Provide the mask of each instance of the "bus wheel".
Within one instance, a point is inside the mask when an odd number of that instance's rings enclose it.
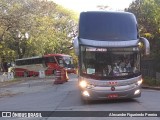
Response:
[[[36,77],[36,74],[34,72],[33,77]]]
[[[28,77],[28,75],[29,75],[27,71],[24,71],[24,77]]]

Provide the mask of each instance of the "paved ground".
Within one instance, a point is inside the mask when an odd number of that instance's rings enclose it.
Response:
[[[55,79],[53,76],[51,77],[42,78],[34,77],[23,78],[19,78],[16,80],[10,81],[0,82],[0,98],[7,96],[11,96],[23,93],[30,93],[35,91],[35,92],[40,90],[41,88],[42,90],[42,86],[46,87],[44,86],[51,84],[52,86]]]
[[[19,78],[15,80],[11,81],[0,82],[0,98],[7,96],[12,96],[23,93],[30,93],[36,91],[34,92],[41,90],[39,89],[43,89],[42,85],[43,86],[46,87],[46,85],[55,85],[53,84],[55,79],[54,75],[49,77],[43,78],[35,77]],[[143,85],[142,88],[147,89],[160,90],[160,87],[154,87]]]
[[[157,106],[159,102],[160,96],[159,91],[156,90],[144,89],[142,91],[143,94],[142,97],[130,100],[106,101],[102,101],[92,102],[89,104],[85,104],[81,101],[79,91],[77,88],[77,76],[71,76],[71,79],[67,82],[63,84],[58,85],[54,85],[53,83],[54,79],[52,78],[38,79],[40,78],[26,78],[25,80],[21,79],[19,83],[16,83],[1,87],[0,91],[3,91],[0,93],[7,93],[7,91],[10,96],[14,96],[13,97],[3,96],[3,98],[0,98],[0,109],[6,111],[38,111],[36,110],[43,111],[50,111],[54,114],[52,111],[138,111],[136,110],[143,111],[158,111],[160,110],[160,106]],[[51,118],[53,117],[50,117],[46,118],[39,118],[39,120],[73,120],[75,119],[80,120],[85,118],[79,117],[57,117]],[[91,120],[107,120],[105,119],[114,120],[123,120],[126,118],[122,117],[112,117],[114,118],[109,117],[105,118],[106,117],[88,117],[84,119]],[[134,117],[136,118],[131,118],[129,119],[135,120],[139,119],[144,120],[160,120],[159,118],[155,117]],[[12,118],[15,120],[19,119],[20,120],[24,119],[29,120],[37,120],[37,118]],[[15,96],[14,97],[15,94],[20,94]],[[125,119],[128,120],[128,118]]]

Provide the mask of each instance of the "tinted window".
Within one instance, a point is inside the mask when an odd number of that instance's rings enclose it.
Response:
[[[31,59],[17,60],[16,61],[16,65],[20,66],[21,65],[29,65],[36,64],[40,64],[44,61],[43,60],[42,58],[35,58],[33,59],[32,57]]]
[[[46,57],[45,60],[46,63],[55,63],[56,62],[54,58],[55,57]]]
[[[63,57],[61,56],[55,56],[57,60],[57,61],[60,65],[60,61],[63,61]]]
[[[134,15],[130,13],[120,12],[84,12],[80,14],[79,29],[79,36],[80,38],[98,40],[103,40],[110,41],[115,40],[113,41],[128,40],[133,40],[137,39],[138,34],[137,31],[137,23]]]
[[[110,80],[122,80],[127,79],[138,76],[141,74],[140,69],[140,54],[138,54],[138,51],[134,51],[133,48],[129,49],[130,48],[109,48],[111,49],[105,48],[98,48],[83,46],[81,46],[81,51],[80,58],[81,62],[80,63],[80,73],[82,76],[94,79],[105,80],[109,79]]]

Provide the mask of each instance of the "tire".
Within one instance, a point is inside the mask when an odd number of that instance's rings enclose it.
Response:
[[[31,76],[36,77],[37,75],[35,73]]]
[[[24,71],[24,77],[28,77],[29,75],[30,74],[26,71]]]

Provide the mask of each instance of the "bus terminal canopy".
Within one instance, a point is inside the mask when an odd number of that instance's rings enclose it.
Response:
[[[137,22],[135,17],[132,13],[124,12],[105,12],[99,11],[95,12],[92,11],[88,12],[83,12],[80,14],[79,27],[79,38],[91,40],[108,41],[122,41],[137,40],[138,38],[138,33]]]

